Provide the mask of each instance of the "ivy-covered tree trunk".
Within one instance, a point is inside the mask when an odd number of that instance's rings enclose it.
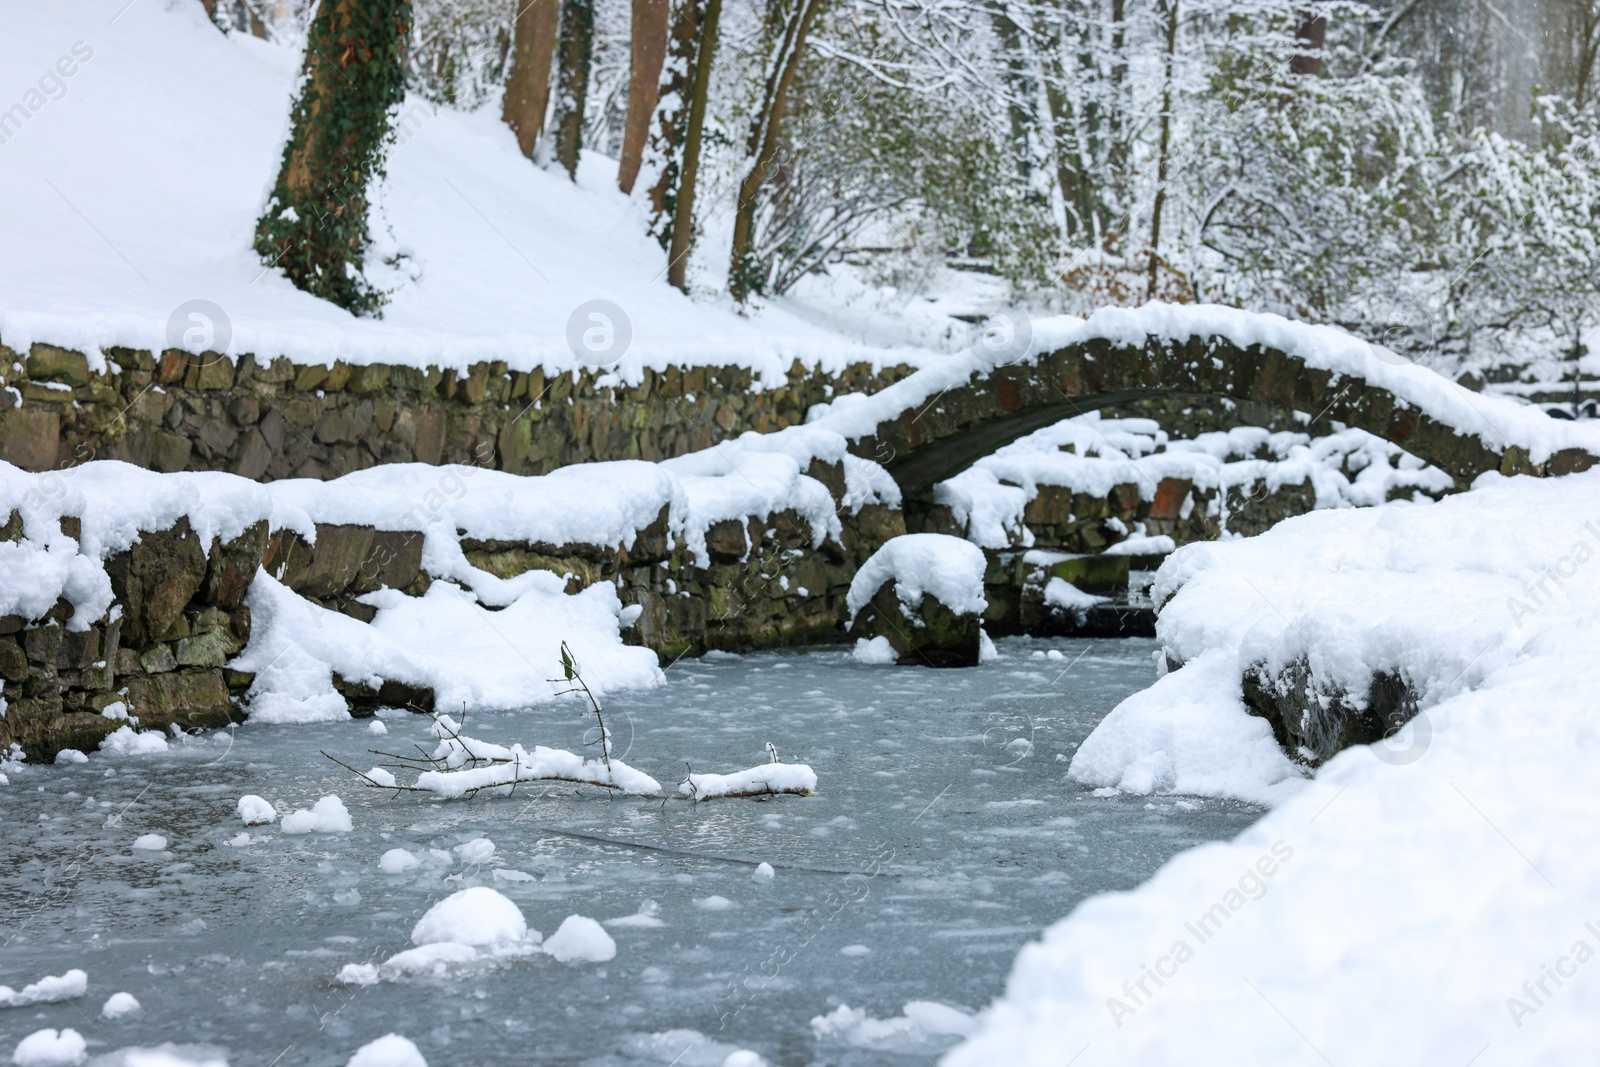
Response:
[[[651,208],[650,233],[658,238],[669,256],[668,283],[686,290],[687,259],[692,246],[694,197],[712,64],[717,42],[721,0],[676,0],[667,62],[663,71],[657,113],[645,162],[655,177],[649,188]]]
[[[291,131],[271,198],[256,227],[255,248],[267,264],[279,266],[297,287],[359,314],[376,312],[386,296],[367,282],[360,270],[370,241],[366,226],[368,182],[383,175],[383,154],[389,138],[389,111],[404,100],[403,62],[411,15],[410,0],[323,0],[309,29],[300,89],[291,107]]]
[[[533,0],[520,6],[515,19],[511,57],[502,110],[503,119],[514,132],[523,155],[533,159],[539,138],[543,132],[550,95],[550,74],[556,41],[559,0]]]
[[[594,18],[594,0],[565,0],[561,7],[558,56],[559,68],[555,117],[556,158],[575,180],[580,157],[585,111],[592,61]]]

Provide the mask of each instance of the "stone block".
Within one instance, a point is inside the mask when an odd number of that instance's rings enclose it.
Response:
[[[89,382],[91,374],[86,356],[82,353],[44,343],[36,343],[31,346],[26,362],[27,373],[33,379],[53,381],[73,386],[82,386]]]

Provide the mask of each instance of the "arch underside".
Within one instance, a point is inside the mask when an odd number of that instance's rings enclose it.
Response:
[[[1307,365],[1302,358],[1259,346],[1243,348],[1217,337],[1195,337],[1182,342],[1150,337],[1143,345],[1119,346],[1096,340],[1042,355],[1034,363],[998,367],[877,425],[873,434],[853,442],[852,452],[884,463],[908,503],[929,502],[935,485],[1024,435],[1078,414],[1133,401],[1174,398],[1262,405],[1309,415],[1313,425],[1327,419],[1383,437],[1451,475],[1461,490],[1484,472],[1559,474],[1588,468],[1596,457],[1569,449],[1541,465],[1532,464],[1522,449],[1501,447],[1475,433],[1460,431],[1362,379]]]

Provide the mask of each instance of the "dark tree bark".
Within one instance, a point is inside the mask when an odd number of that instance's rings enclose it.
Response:
[[[1317,75],[1320,71],[1321,55],[1325,39],[1327,24],[1327,18],[1308,9],[1300,13],[1295,36],[1295,50],[1289,65],[1290,73],[1297,75]]]
[[[808,35],[826,0],[798,0],[796,6],[781,15],[783,25],[770,27],[769,38],[778,42],[766,80],[762,103],[753,122],[747,149],[750,165],[738,194],[730,264],[730,295],[741,304],[761,282],[761,266],[753,261],[751,246],[755,217],[762,188],[776,161],[780,143],[780,128],[788,95],[802,60]],[[783,10],[775,3],[770,10],[775,13]]]
[[[366,224],[368,182],[383,173],[384,154],[389,138],[388,113],[404,99],[404,58],[411,17],[410,0],[323,0],[308,31],[301,86],[291,108],[291,132],[268,207],[257,223],[254,246],[268,264],[278,266],[300,288],[357,313],[377,311],[385,295],[371,288],[360,273],[369,241]]]
[[[592,62],[594,15],[594,0],[564,0],[561,11],[559,36],[557,94],[554,118],[556,158],[575,181],[581,152],[586,103]]]
[[[683,144],[682,161],[675,203],[671,237],[669,246],[668,282],[683,291],[687,291],[686,273],[693,235],[693,211],[705,114],[707,106],[713,59],[717,43],[722,0],[706,0],[699,45],[696,56],[688,121]]]
[[[1157,185],[1153,206],[1148,271],[1147,301],[1155,298],[1157,286],[1162,215],[1166,198],[1172,112],[1173,66],[1179,17],[1179,0],[1161,0],[1166,9],[1166,34],[1163,61],[1162,110],[1159,121]]]
[[[557,33],[559,0],[529,0],[520,7],[515,19],[511,57],[502,110],[503,118],[514,132],[523,155],[533,159],[538,141],[543,132],[550,94],[550,75]]]
[[[660,81],[666,53],[669,25],[669,0],[632,0],[630,70],[627,105],[618,173],[619,188],[626,194],[631,194],[640,170],[653,116],[659,99]]]

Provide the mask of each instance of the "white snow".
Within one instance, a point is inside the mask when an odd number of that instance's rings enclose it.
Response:
[[[427,1067],[426,1061],[414,1043],[405,1037],[390,1033],[364,1045],[347,1061],[346,1067]]]
[[[68,1028],[58,1031],[52,1027],[33,1032],[20,1041],[13,1052],[12,1063],[18,1067],[72,1067],[85,1061],[87,1053],[87,1042],[76,1030]]]
[[[58,751],[53,762],[57,764],[79,764],[88,762],[88,757],[79,750],[66,748]]]
[[[368,726],[368,732],[375,735],[386,735],[388,732],[388,728],[381,720],[373,719]]]
[[[81,969],[71,969],[58,976],[45,976],[17,991],[6,985],[0,985],[0,1008],[24,1007],[37,1004],[55,1003],[84,996],[87,989],[87,974]]]
[[[779,792],[797,792],[809,795],[816,790],[817,776],[808,765],[799,764],[771,763],[726,775],[712,774],[689,774],[680,786],[680,794],[699,800],[748,793]]]
[[[318,800],[311,809],[297,809],[282,818],[280,826],[285,834],[297,835],[311,833],[335,833],[350,832],[353,828],[353,823],[346,807],[337,795],[329,795]]]
[[[898,656],[888,638],[881,635],[870,639],[858,638],[851,652],[851,657],[855,662],[865,665],[881,665],[895,663]]]
[[[751,874],[751,880],[760,883],[770,883],[775,879],[776,873],[772,865],[768,862],[762,861]]]
[[[248,794],[239,799],[236,806],[236,811],[241,821],[248,826],[265,825],[276,821],[277,813],[273,805],[260,796]]]
[[[924,596],[931,594],[956,614],[981,614],[986,606],[982,582],[987,563],[982,551],[969,541],[943,534],[908,534],[892,538],[883,545],[862,565],[853,578],[847,596],[847,610],[853,619],[887,581],[895,580],[897,597],[908,618],[914,618]]]
[[[161,851],[167,847],[167,838],[159,834],[152,833],[138,836],[131,847],[138,850]]]
[[[402,848],[396,848],[386,851],[380,859],[379,866],[384,873],[393,874],[403,873],[420,865],[421,861],[414,853]]]
[[[101,1012],[102,1017],[114,1020],[140,1011],[141,1007],[140,1003],[131,993],[120,991],[108,998],[102,1007]]]
[[[137,732],[130,726],[125,725],[103,738],[98,747],[100,751],[115,755],[142,755],[164,753],[169,747],[166,737],[158,731]]]
[[[1258,799],[1276,804],[1240,838],[1183,852],[1135,891],[1092,897],[1018,956],[1003,997],[985,1013],[973,1040],[947,1057],[948,1067],[1056,1064],[1085,1046],[1081,1065],[1328,1062],[1582,1063],[1600,1006],[1600,988],[1578,969],[1600,955],[1600,861],[1592,846],[1600,799],[1591,787],[1595,740],[1592,676],[1600,613],[1600,471],[1556,479],[1483,477],[1472,491],[1429,506],[1312,512],[1252,539],[1182,548],[1158,572],[1159,634],[1171,657],[1186,664],[1112,712],[1073,760],[1074,778]],[[1272,781],[1286,763],[1239,701],[1240,671],[1257,661],[1276,667],[1305,656],[1318,692],[1364,686],[1374,671],[1396,671],[1421,700],[1421,712],[1391,743],[1352,748],[1325,763],[1310,782]]]
[[[1460,433],[1478,435],[1494,448],[1523,447],[1534,463],[1542,463],[1557,450],[1574,446],[1600,455],[1600,427],[1589,421],[1554,420],[1537,408],[1502,397],[1475,393],[1433,372],[1334,327],[1297,323],[1273,314],[1254,313],[1216,305],[1176,305],[1154,302],[1135,308],[1103,308],[1085,320],[1065,315],[1032,320],[1033,344],[1029,354],[1015,362],[1036,363],[1039,354],[1092,340],[1108,340],[1119,346],[1141,346],[1152,336],[1184,343],[1192,338],[1221,337],[1240,347],[1259,345],[1297,355],[1309,366],[1372,382]],[[994,364],[980,353],[970,352],[929,365],[868,397],[848,396],[813,410],[807,419],[856,439],[871,435],[878,424],[919,409],[938,394],[964,386],[973,376],[991,374]]]
[[[543,951],[563,963],[586,962],[604,962],[616,957],[616,943],[594,919],[570,914],[543,944]]]
[[[464,864],[479,864],[488,862],[494,855],[496,851],[496,847],[492,841],[486,838],[478,838],[455,847],[453,851],[458,855]]]
[[[1071,583],[1059,577],[1051,577],[1044,587],[1043,600],[1046,605],[1068,612],[1080,613],[1098,604],[1108,602],[1108,598],[1084,592]]]
[[[614,163],[587,152],[577,180],[528,164],[494,104],[470,114],[411,97],[396,119],[405,136],[387,155],[387,179],[374,192],[373,263],[404,248],[410,257],[407,269],[370,268],[377,283],[396,290],[380,318],[360,319],[294,288],[277,270],[266,270],[250,247],[254,224],[279,164],[290,104],[302,61],[303,39],[278,44],[217,32],[198,5],[93,0],[63,8],[8,5],[0,24],[0,69],[48,70],[74,41],[90,50],[61,98],[27,120],[6,143],[0,202],[29,206],[11,219],[0,275],[0,339],[19,351],[40,340],[89,352],[97,367],[111,344],[156,351],[170,347],[169,320],[184,303],[202,298],[220,307],[230,326],[229,354],[255,353],[261,362],[281,353],[301,363],[384,362],[462,368],[479,361],[505,360],[517,371],[543,366],[550,375],[581,366],[567,333],[586,303],[606,299],[622,313],[613,333],[632,337],[612,369],[622,381],[638,381],[644,368],[687,362],[750,367],[769,384],[781,384],[793,360],[834,368],[858,361],[893,363],[931,358],[925,351],[866,348],[775,308],[747,320],[723,304],[696,303],[664,282],[664,251],[647,234],[643,208],[616,191]],[[581,352],[584,359],[610,366],[614,355]]]
[[[411,940],[418,946],[447,942],[471,946],[489,947],[516,943],[529,939],[529,929],[520,909],[513,901],[492,889],[479,886],[458,891],[430,908],[412,929]]]
[[[712,895],[695,900],[695,906],[706,911],[721,911],[730,909],[734,906],[732,901],[728,898],[720,895]]]
[[[904,1007],[902,1016],[890,1019],[874,1019],[865,1009],[854,1009],[844,1004],[827,1014],[813,1018],[810,1023],[814,1035],[821,1041],[837,1041],[858,1047],[880,1051],[903,1052],[909,1049],[920,1054],[924,1048],[943,1048],[954,1039],[971,1033],[974,1028],[973,1016],[954,1007],[930,1001],[910,1001]]]

